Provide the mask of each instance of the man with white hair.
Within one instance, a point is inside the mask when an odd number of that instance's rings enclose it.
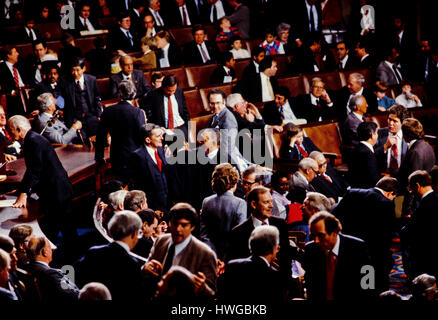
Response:
[[[111,294],[109,290],[104,284],[96,282],[92,282],[87,284],[80,290],[79,295],[79,300],[82,301],[89,301],[108,300],[112,300],[112,298]]]
[[[17,298],[14,293],[12,293],[9,289],[9,282],[8,284],[9,278],[10,258],[8,253],[1,249],[0,250],[0,302],[8,301],[17,300]]]
[[[310,183],[318,174],[318,165],[316,161],[308,157],[301,160],[298,165],[298,169],[289,180],[290,190],[288,197],[292,202],[303,203],[307,192],[312,191],[316,191]]]
[[[41,133],[44,128],[43,136],[47,138],[51,143],[68,144],[72,143],[75,138],[77,138],[77,133],[82,127],[82,123],[79,121],[74,122],[70,129],[67,128],[63,122],[59,120],[56,105],[56,100],[52,94],[53,93],[44,93],[38,96],[37,101],[40,111],[34,125],[35,132]]]
[[[92,282],[99,282],[105,285],[109,289],[114,300],[122,301],[138,301],[143,299],[145,295],[143,281],[140,264],[130,253],[136,245],[138,241],[138,233],[142,225],[142,221],[136,213],[126,210],[117,213],[111,219],[108,226],[109,235],[115,240],[107,245],[95,246],[89,249],[76,265],[77,282],[79,286]]]
[[[77,234],[70,220],[71,204],[73,193],[72,185],[64,168],[52,146],[46,138],[31,130],[31,126],[29,120],[23,116],[17,115],[9,119],[8,124],[11,134],[15,140],[23,144],[23,151],[26,167],[26,171],[18,189],[19,195],[13,207],[18,208],[26,208],[27,204],[27,198],[33,193],[38,194],[40,207],[39,209],[42,216],[39,220],[39,225],[46,236],[54,243],[57,241],[59,232],[61,231],[65,251],[66,259],[72,258],[73,250],[76,240]]]

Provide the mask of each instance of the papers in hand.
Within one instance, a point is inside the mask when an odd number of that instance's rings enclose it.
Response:
[[[15,202],[15,199],[8,199],[4,200],[0,200],[0,208],[12,207]]]

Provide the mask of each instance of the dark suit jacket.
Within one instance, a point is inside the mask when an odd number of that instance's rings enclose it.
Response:
[[[76,301],[78,298],[79,291],[78,287],[67,278],[61,271],[42,264],[38,262],[31,261],[26,265],[24,266],[25,270],[31,273],[37,280],[39,290],[43,301]],[[66,285],[68,289],[65,289]]]
[[[432,192],[422,199],[421,200],[418,207],[412,215],[411,219],[403,229],[402,232],[405,236],[401,238],[403,245],[408,250],[409,256],[405,264],[406,271],[409,277],[413,278],[423,273],[427,273],[434,276],[438,276],[438,256],[431,254],[431,248],[425,244],[430,243],[434,243],[434,230],[438,222],[436,213],[438,209],[438,195],[436,192]]]
[[[245,221],[233,228],[230,234],[229,248],[226,257],[226,261],[241,258],[250,257],[250,252],[248,242],[252,231],[255,229],[250,215]],[[291,271],[291,255],[287,229],[285,222],[281,219],[273,217],[269,217],[269,225],[275,226],[280,231],[280,251],[278,257],[279,259],[280,271],[284,277],[290,277]]]
[[[81,22],[78,15],[77,17],[76,15],[75,22],[75,27],[74,32],[76,37],[80,37],[80,31],[84,31],[87,30],[83,24]],[[92,17],[87,19],[91,23],[95,30],[99,30],[103,28],[99,24],[98,20]]]
[[[26,171],[20,185],[19,190],[20,193],[25,193],[29,195],[34,192],[39,195],[41,205],[53,207],[60,206],[70,200],[73,194],[72,186],[70,182],[67,174],[51,144],[47,139],[35,132],[29,131],[25,137],[23,145],[23,154],[25,159]]]
[[[352,300],[359,301],[369,295],[369,290],[363,290],[361,287],[361,279],[365,275],[361,273],[361,268],[366,265],[370,265],[370,261],[367,248],[365,242],[357,238],[339,233],[340,241],[339,254],[337,260],[334,283],[333,293],[335,300]],[[305,271],[305,281],[309,300],[316,301],[322,301],[326,300],[326,288],[327,284],[326,275],[326,253],[320,249],[314,240],[306,244],[302,265]]]
[[[254,63],[254,59],[253,61],[252,57],[249,63],[243,70],[241,79],[250,78],[258,74],[256,67]]]
[[[162,162],[162,172],[159,171],[158,167],[148,153],[145,145],[142,145],[131,154],[128,166],[128,178],[132,189],[142,190],[146,193],[149,207],[155,210],[160,210],[164,212],[167,212],[169,206],[168,199],[168,188],[166,175],[167,165],[163,148],[158,148],[158,154]]]
[[[351,187],[364,188],[370,188],[374,187],[377,182],[380,178],[378,167],[377,159],[375,153],[372,153],[370,149],[362,143],[359,143],[355,148],[351,154],[351,157],[349,165],[349,178]]]
[[[17,32],[17,33],[14,38],[15,39],[14,43],[32,43],[33,40],[31,36],[29,36],[23,25]],[[38,29],[34,28],[33,29],[33,30],[38,40],[42,38],[40,33]]]
[[[134,82],[136,89],[137,93],[136,94],[136,98],[140,98],[145,96],[151,89],[145,77],[143,72],[139,70],[133,70],[131,76]],[[111,92],[111,96],[115,99],[118,95],[118,87],[122,80],[123,80],[123,76],[122,72],[120,72],[116,74],[111,76],[110,80]]]
[[[320,116],[323,120],[332,119],[335,115],[335,106],[328,107],[326,101],[320,98],[319,100],[321,106],[319,107],[311,103],[311,98],[310,94],[302,94],[293,99],[293,105],[295,105],[299,111],[300,116],[306,119],[308,123],[311,122],[315,122],[319,121]]]
[[[366,57],[361,61],[359,59],[358,69],[370,69],[373,73],[377,65],[377,63],[375,59],[372,55],[370,55]]]
[[[337,116],[340,120],[344,120],[347,116],[347,103],[349,99],[350,95],[350,90],[346,87],[344,87],[338,91],[335,96],[335,104],[337,112]],[[368,107],[367,112],[370,113],[377,111],[377,98],[371,90],[367,88],[364,88],[363,95],[368,103]]]
[[[217,278],[216,274],[217,258],[214,252],[205,244],[192,235],[191,241],[188,244],[179,254],[181,257],[178,265],[186,268],[195,275],[199,272],[203,272],[206,277],[206,283],[211,290],[216,291],[216,282]],[[166,259],[171,242],[171,234],[164,234],[157,239],[152,249],[148,261],[155,259],[163,264]]]
[[[142,237],[138,242],[137,244],[132,251],[133,253],[137,254],[142,257],[146,258],[149,256],[152,246],[153,248],[154,242],[151,238],[146,238]]]
[[[272,101],[265,103],[264,107],[262,111],[262,116],[266,124],[271,125],[281,125],[283,122],[279,109],[276,105],[275,101]],[[297,117],[298,117],[294,110],[292,110]]]
[[[415,142],[408,150],[405,156],[404,161],[402,161],[398,174],[398,179],[403,185],[407,185],[407,179],[411,173],[417,170],[425,170],[429,172],[432,168],[436,162],[435,155],[433,149],[427,142],[422,139]]]
[[[391,247],[395,221],[395,211],[394,202],[386,198],[380,191],[374,188],[368,189],[351,189],[346,192],[342,199],[332,212],[342,223],[343,231],[351,235],[359,238],[363,240],[367,243],[373,264],[376,269],[378,284],[382,291],[388,289],[388,275],[393,265]]]
[[[388,128],[384,128],[380,128],[378,131],[378,140],[375,146],[376,154],[377,159],[379,164],[379,170],[382,172],[386,171],[387,165],[387,156],[388,150],[384,153],[383,147],[386,142],[388,138],[389,132]],[[403,138],[402,143],[401,157],[401,161],[402,163],[406,155],[407,149],[407,144],[405,140]]]
[[[144,142],[140,134],[140,127],[145,124],[145,115],[143,110],[133,106],[128,101],[121,101],[119,104],[107,107],[102,114],[96,138],[95,157],[97,161],[103,160],[104,156],[104,148],[106,144],[107,133],[110,133],[111,137],[111,149],[110,147],[111,167],[118,175],[127,164],[130,156],[132,152],[141,146]]]
[[[0,86],[1,94],[6,94],[7,104],[7,116],[8,118],[14,115],[18,114],[23,115],[25,114],[24,110],[23,105],[19,96],[11,96],[12,91],[17,89],[15,83],[14,78],[5,61],[4,63],[0,63],[0,74],[2,75],[0,78]],[[21,65],[18,63],[15,65],[22,80],[25,85],[26,83],[26,79],[25,74]]]
[[[219,293],[220,300],[232,302],[245,301],[251,302],[255,301],[276,303],[285,302],[286,285],[281,277],[279,272],[268,265],[261,257],[253,255],[247,258],[232,260],[226,265],[225,272],[222,277],[218,279]]]
[[[339,71],[346,70],[353,70],[358,68],[358,66],[359,62],[354,54],[350,51],[348,58],[343,69],[339,69],[339,62],[338,60],[337,68]]]
[[[210,83],[213,84],[220,84],[225,83],[224,80],[225,76],[227,76],[227,72],[226,74],[224,67],[221,65],[217,65],[219,66],[215,69],[214,70],[210,77]],[[233,68],[230,68],[230,75],[232,79],[235,79],[236,78],[235,71]]]
[[[159,88],[150,92],[144,100],[145,101],[144,106],[146,111],[147,117],[149,123],[153,123],[161,126],[166,127],[165,119],[164,114],[164,99],[165,95],[163,89]],[[177,102],[178,102],[178,110],[179,114],[184,121],[187,126],[190,118],[186,104],[185,97],[182,90],[179,86],[174,94]]]
[[[184,48],[184,64],[203,64],[203,60],[197,44],[193,41],[191,42],[186,44]],[[218,56],[219,51],[215,42],[209,40],[205,40],[205,44],[207,48],[208,53],[210,57],[210,60],[205,63],[208,63],[217,62]]]
[[[247,78],[242,78],[238,85],[239,90],[244,98],[246,100],[253,103],[262,101],[262,82],[260,73],[259,73]],[[278,80],[274,77],[270,77],[271,84],[274,94],[278,88]]]
[[[315,191],[323,194],[329,198],[334,198],[336,202],[339,197],[343,197],[344,194],[349,186],[347,181],[343,177],[339,175],[335,169],[328,164],[327,167],[326,174],[330,177],[332,181],[331,183],[323,177],[320,174],[309,183],[314,187]]]
[[[92,247],[85,254],[76,264],[75,268],[78,286],[82,286],[90,282],[100,282],[107,286],[111,293],[113,300],[134,301],[142,300],[145,294],[144,291],[143,280],[141,272],[141,267],[138,261],[128,253],[125,249],[115,242],[104,245]]]
[[[286,143],[284,143],[282,149],[281,154],[283,158],[292,159],[297,159],[301,160],[303,158],[298,149],[295,145],[292,149],[292,147]],[[313,142],[310,138],[306,137],[304,137],[302,145],[308,154],[309,154],[313,151],[321,151]]]
[[[64,120],[67,127],[71,127],[72,124],[77,120],[82,119],[82,106],[77,106],[75,98],[75,82],[72,80],[65,82],[65,87],[63,88],[62,95],[65,99],[64,116]],[[100,93],[99,93],[97,84],[96,77],[88,74],[84,74],[84,90],[86,90],[89,104],[89,114],[95,117],[100,117],[102,111]]]
[[[117,26],[111,33],[111,48],[114,50],[120,49],[121,50],[130,52],[135,51],[138,49],[138,39],[136,39],[135,34],[130,29],[130,33],[133,38],[133,40],[134,44],[132,46],[130,41],[123,31],[121,31],[119,26],[117,24]]]
[[[183,57],[181,51],[181,50],[177,44],[173,41],[171,41],[170,44],[168,52],[168,57],[170,67],[179,66],[183,64]],[[162,57],[163,53],[161,49],[156,52],[156,63],[157,67],[160,66],[160,60]]]
[[[175,2],[173,2],[169,5],[168,10],[168,26],[171,27],[179,27],[183,26],[183,22],[179,7]],[[192,1],[185,1],[187,15],[188,15],[190,22],[192,26],[194,25],[202,22],[200,16],[197,11],[196,4]]]
[[[315,73],[314,65],[317,65],[320,72],[327,72],[332,71],[336,69],[336,65],[334,57],[332,53],[328,50],[321,49],[321,54],[319,59],[308,47],[303,46],[298,49],[296,55],[292,60],[287,66],[287,74],[291,74],[295,75],[305,73]],[[317,60],[320,59],[320,61]]]

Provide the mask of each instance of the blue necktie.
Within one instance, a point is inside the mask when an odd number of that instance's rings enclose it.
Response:
[[[127,31],[126,34],[129,40],[130,40],[131,46],[133,46],[134,45],[132,36],[131,35],[129,31]]]

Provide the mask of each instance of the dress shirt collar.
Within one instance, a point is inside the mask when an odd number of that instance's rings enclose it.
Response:
[[[351,113],[359,119],[359,120],[363,121],[363,115],[360,114],[355,112],[353,112]]]
[[[267,261],[265,257],[261,256],[257,256],[264,261],[269,268],[270,266],[270,265],[268,261]]]
[[[383,196],[384,194],[384,190],[380,189],[382,188],[374,187],[374,189],[379,191]]]
[[[54,115],[46,112],[42,113],[44,114],[50,118]]]
[[[256,72],[259,73],[259,64],[253,60],[252,61],[256,69]]]
[[[216,148],[216,149],[208,153],[207,157],[211,160],[214,159],[219,151],[219,148]]]
[[[129,247],[125,242],[117,240],[118,241],[113,241],[119,245],[128,253],[130,252],[130,248]]]
[[[230,72],[230,68],[229,68],[225,66],[223,66],[223,67],[227,74]]]
[[[169,42],[168,44],[165,44],[167,45],[163,47],[162,49],[165,53],[166,52],[169,50],[170,44]]]
[[[192,235],[189,235],[184,241],[178,244],[175,244],[175,255],[173,256],[177,256],[178,255],[185,249],[192,239]],[[171,244],[173,244],[173,240],[171,240]]]
[[[340,241],[340,237],[338,233],[337,237],[337,240],[335,245],[331,251],[332,251],[334,255],[336,255],[337,258],[339,255]]]
[[[265,74],[262,72],[260,72],[260,76],[261,76],[263,82],[261,83],[266,83],[266,79],[270,79],[270,77],[269,77]]]
[[[432,189],[428,191],[424,194],[423,195],[421,198],[421,201],[423,199],[428,195],[433,192],[435,191]]]
[[[142,55],[146,55],[150,52],[152,51],[149,49]]]
[[[341,61],[340,59],[340,63],[342,63],[342,67],[345,68],[345,66],[349,56],[348,57],[348,53]]]
[[[353,93],[349,96],[351,97],[354,96],[358,96],[363,95],[363,92],[364,88],[362,87],[357,93]]]
[[[146,145],[146,149],[152,159],[155,163],[157,163],[156,160],[155,155],[155,151],[158,149],[154,149]]]
[[[77,81],[75,78],[74,82],[77,83],[79,81],[80,86],[83,91],[84,87],[84,77],[82,74],[81,79],[80,77]]]
[[[361,62],[370,55],[368,54],[367,54],[361,58]]]
[[[408,143],[408,148],[409,150],[412,146],[412,145],[418,140],[416,139],[413,140]]]
[[[374,149],[372,145],[365,141],[360,141],[360,143],[364,144],[366,146],[374,153]]]
[[[139,18],[140,17],[140,13],[136,10],[138,9],[133,8],[133,10],[136,14]]]
[[[317,105],[317,100],[319,99],[320,101],[320,98],[315,97],[312,93],[310,93],[311,103],[313,105]]]
[[[132,73],[128,75],[127,75],[122,72],[123,80],[128,80],[132,78],[133,74],[134,73]]]
[[[263,223],[264,222],[260,220],[256,218],[252,215],[251,216],[252,221],[254,228],[255,228],[259,226],[263,225]],[[267,218],[265,221],[264,220],[265,224],[265,225],[269,225],[269,221]]]

